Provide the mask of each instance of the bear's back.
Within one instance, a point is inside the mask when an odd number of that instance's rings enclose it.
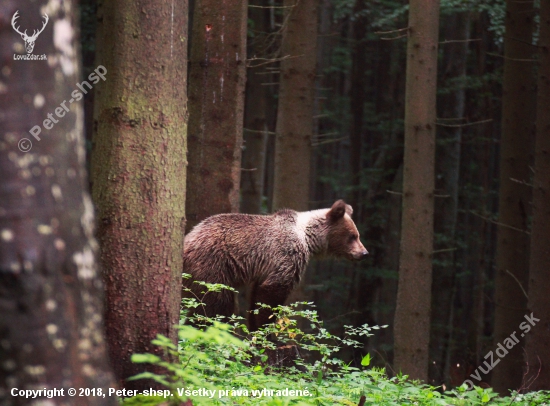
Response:
[[[184,272],[190,273],[197,279],[202,279],[212,283],[245,284],[254,281],[261,281],[274,275],[286,275],[290,273],[302,273],[307,263],[308,256],[307,248],[296,227],[297,213],[291,210],[283,210],[270,215],[222,214],[209,217],[195,227],[185,238],[184,251]],[[192,263],[193,269],[189,269]]]

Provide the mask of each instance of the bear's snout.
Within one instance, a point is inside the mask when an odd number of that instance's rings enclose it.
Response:
[[[353,258],[356,260],[362,260],[366,258],[369,254],[367,250],[365,248],[364,250],[360,252],[353,255]]]

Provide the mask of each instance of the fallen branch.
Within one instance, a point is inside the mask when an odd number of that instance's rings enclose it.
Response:
[[[445,252],[450,252],[458,250],[458,248],[454,247],[456,248],[451,248],[436,250],[432,251],[432,254],[440,253]]]
[[[487,52],[486,54],[492,56],[494,56],[502,58],[506,60],[516,61],[523,62],[534,62],[538,60],[534,59],[525,59],[513,58],[498,54],[494,53]]]
[[[294,55],[296,56],[286,55],[285,56],[278,58],[255,58],[257,57],[251,58],[246,60],[247,66],[247,67],[252,68],[256,68],[264,65],[282,61],[287,59],[303,57],[305,55],[303,54],[301,55]],[[258,61],[258,60],[264,61],[264,62],[253,65],[250,63],[254,61]]]
[[[312,143],[312,147],[314,147],[325,144],[337,142],[348,139],[350,138],[346,136],[339,138],[330,140],[326,140],[314,143]]]
[[[529,298],[527,292],[526,292],[521,283],[516,277],[516,276],[509,271],[510,270],[505,270],[505,272],[509,274],[518,284],[520,288],[528,301]]]
[[[378,31],[374,32],[374,33],[379,35],[386,34],[390,34],[405,31],[410,29],[410,27],[407,27],[403,28],[394,30],[386,31]]]
[[[255,133],[266,134],[273,135],[277,134],[274,132],[267,131],[261,130],[254,130],[246,128],[243,128],[243,130],[248,132]]]
[[[403,34],[399,35],[398,36],[389,38],[390,37],[382,37],[379,39],[384,40],[393,40],[403,38],[408,36],[408,31],[410,27],[406,27],[404,28],[387,31],[378,31],[374,32],[375,34],[380,35],[390,34],[404,32],[402,31],[407,31]]]
[[[531,234],[529,231],[520,229],[513,226],[502,223],[483,216],[471,210],[469,212],[478,217],[493,224],[507,228],[529,235]]]
[[[383,37],[379,38],[382,40],[394,40],[406,37],[408,36],[408,33],[394,37],[389,38]]]
[[[491,122],[494,120],[492,119],[486,119],[488,120],[483,120],[475,122],[460,124],[450,124],[436,123],[437,126],[445,127],[449,127],[458,128],[463,127],[480,124]]]
[[[318,139],[324,137],[326,137],[334,135],[338,135],[340,133],[338,132],[332,132],[330,133],[326,133],[314,135],[313,139]]]
[[[512,178],[509,178],[511,181],[521,184],[531,187],[534,187],[534,185],[530,183],[523,181]]]
[[[277,9],[292,8],[296,7],[296,5],[284,6],[269,6],[251,5],[249,3],[248,7],[251,8],[271,9]]]
[[[447,40],[439,42],[439,44],[457,43],[471,42],[475,42],[483,40],[481,39],[466,39],[464,40]]]

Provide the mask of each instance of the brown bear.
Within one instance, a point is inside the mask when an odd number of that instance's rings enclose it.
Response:
[[[234,294],[226,289],[221,292],[209,292],[204,297],[199,293],[206,288],[192,282],[193,280],[224,284],[238,289],[244,285],[253,284],[251,299],[251,310],[258,301],[274,307],[283,304],[293,289],[299,282],[312,256],[329,256],[357,260],[365,258],[368,253],[360,240],[358,231],[351,217],[352,207],[339,199],[328,209],[324,209],[302,212],[285,209],[270,215],[220,214],[207,218],[196,226],[192,230],[185,238],[184,247],[184,272],[193,276],[184,283],[207,305],[204,309],[207,316],[218,315],[230,316],[234,311]],[[270,312],[261,310],[258,315],[250,314],[249,326],[252,331],[269,322]]]

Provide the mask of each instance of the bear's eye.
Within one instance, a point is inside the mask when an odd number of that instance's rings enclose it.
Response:
[[[349,236],[349,240],[352,241],[356,240],[358,239],[358,235],[354,234],[352,234]]]

